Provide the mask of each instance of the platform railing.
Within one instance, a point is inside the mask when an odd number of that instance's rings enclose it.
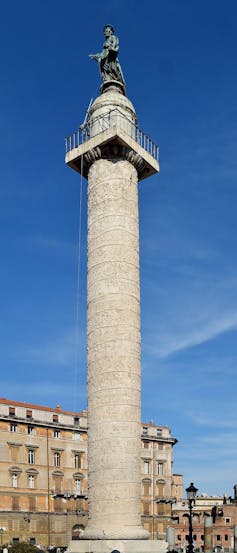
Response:
[[[116,108],[104,114],[92,119],[88,119],[80,128],[65,139],[65,143],[66,153],[67,153],[78,147],[89,139],[106,130],[116,125],[123,130],[132,138],[154,158],[158,161],[159,157],[159,147],[152,141],[150,137],[146,134],[134,123],[119,110]]]

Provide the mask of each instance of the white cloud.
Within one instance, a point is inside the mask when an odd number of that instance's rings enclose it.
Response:
[[[163,330],[160,335],[158,329],[157,333],[159,336],[159,343],[157,346],[157,342],[154,338],[148,347],[148,350],[152,355],[164,358],[175,353],[203,343],[213,339],[219,335],[230,330],[237,328],[237,312],[221,315],[218,319],[210,314],[209,313],[210,321],[197,321],[196,329],[194,320],[194,328],[190,328],[187,326],[183,326],[181,332],[177,327],[176,332],[166,334]]]

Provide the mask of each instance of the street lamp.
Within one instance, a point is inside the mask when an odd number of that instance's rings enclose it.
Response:
[[[193,537],[192,518],[192,512],[193,506],[195,503],[196,494],[198,490],[194,485],[192,482],[188,488],[186,488],[188,503],[189,501],[189,538],[188,540],[189,544],[187,550],[188,553],[192,553],[194,552],[193,541]]]

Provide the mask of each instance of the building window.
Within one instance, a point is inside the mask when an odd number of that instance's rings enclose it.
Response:
[[[221,540],[221,536],[219,535],[220,534],[216,535],[216,540],[219,541]]]
[[[17,432],[17,425],[13,423],[11,423],[10,426],[10,432]]]
[[[18,475],[14,473],[13,475],[12,473],[12,487],[17,488],[18,486]]]
[[[147,449],[148,447],[149,449],[149,442],[145,441],[144,443],[143,441],[143,447]]]
[[[78,432],[74,432],[74,440],[76,441],[80,441],[81,439],[81,434]]]
[[[31,536],[29,542],[30,540],[30,545],[35,545],[36,543],[36,538],[32,537]]]
[[[60,431],[58,430],[54,430],[54,438],[60,438]]]
[[[58,415],[57,414],[53,414],[53,422],[58,422]]]
[[[228,535],[225,535],[225,539],[224,537],[225,541],[228,541]]]
[[[79,427],[79,417],[74,417],[74,425],[77,427]]]
[[[20,510],[19,501],[19,497],[17,496],[13,496],[12,499],[12,510],[14,511],[18,511]]]
[[[81,480],[77,478],[75,480],[75,491],[79,493],[81,492]]]
[[[9,407],[9,415],[11,416],[15,416],[15,408],[13,407]]]
[[[226,517],[225,520],[225,524],[230,524],[231,522],[231,518],[230,517]]]
[[[32,465],[35,463],[35,453],[33,449],[29,449],[28,452],[28,463]]]
[[[193,539],[195,542],[197,538],[196,534],[193,534]]]
[[[165,497],[164,496],[165,487],[165,483],[161,482],[158,482],[157,486],[158,490],[158,496],[161,498]]]
[[[29,488],[34,489],[35,487],[35,477],[33,475],[29,475]]]
[[[201,539],[204,540],[204,534],[201,534]]]
[[[149,463],[148,461],[144,461],[144,465],[143,468],[144,474],[149,474]]]
[[[144,503],[143,506],[143,514],[145,515],[149,515],[150,513],[150,504],[148,503]]]
[[[29,511],[34,511],[38,510],[36,508],[36,496],[29,496]]]
[[[26,412],[26,417],[27,419],[31,419],[32,417],[32,410],[27,409]]]
[[[145,427],[145,425],[142,429],[142,431],[143,435],[147,435],[148,433],[148,427]]]
[[[81,468],[82,468],[81,465],[82,464],[81,461],[81,454],[76,453],[74,459],[74,466],[76,469]]]
[[[162,429],[157,429],[157,437],[161,437],[162,435]]]
[[[55,498],[54,503],[54,512],[62,512],[63,508],[63,506],[62,499],[60,497],[56,497],[58,498]]]
[[[56,467],[60,467],[60,454],[59,452],[55,452],[54,455],[54,466]]]
[[[163,447],[163,443],[158,443],[158,448],[159,450],[163,450],[164,446]]]
[[[54,475],[54,489],[56,494],[61,494],[63,481],[63,475]]]
[[[32,426],[28,426],[28,433],[29,435],[33,435],[34,433],[34,427]]]
[[[163,470],[163,463],[159,462],[157,464],[157,472],[158,476],[163,476],[164,471]]]
[[[143,494],[146,496],[150,495],[151,483],[149,482],[143,481]]]
[[[19,447],[15,446],[9,446],[9,455],[12,462],[17,463],[19,462]]]
[[[181,541],[181,535],[178,535],[178,541]]]

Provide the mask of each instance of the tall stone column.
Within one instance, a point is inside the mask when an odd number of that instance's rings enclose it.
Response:
[[[93,163],[88,173],[88,309],[87,332],[88,366],[89,479],[89,523],[83,537],[97,539],[140,539],[148,536],[141,526],[141,496],[140,387],[140,309],[139,256],[137,170],[128,160],[119,157],[112,160],[101,159]]]
[[[88,270],[87,293],[87,378],[88,400],[88,443],[89,521],[83,536],[84,544],[70,544],[70,551],[97,551],[104,552],[116,549],[125,553],[132,551],[137,553],[154,550],[153,543],[144,541],[150,536],[141,526],[141,453],[140,426],[141,422],[140,311],[139,248],[138,181],[158,171],[157,159],[137,142],[136,115],[131,101],[112,85],[92,105],[89,116],[90,139],[67,152],[66,160],[68,164],[88,178]]]

